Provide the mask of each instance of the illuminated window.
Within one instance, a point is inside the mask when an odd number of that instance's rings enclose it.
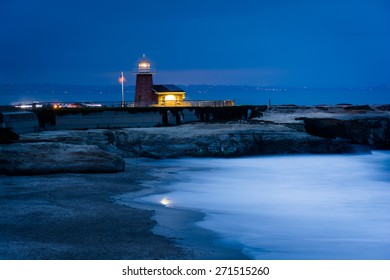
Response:
[[[172,101],[176,100],[176,97],[173,95],[166,95],[165,97],[165,101]]]

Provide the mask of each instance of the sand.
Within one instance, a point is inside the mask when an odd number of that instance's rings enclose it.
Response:
[[[126,259],[130,260],[141,259],[241,259],[246,258],[238,250],[220,247],[215,244],[217,236],[213,233],[195,226],[194,222],[203,218],[201,213],[166,208],[161,206],[145,205],[133,202],[133,198],[157,191],[161,192],[160,188],[145,187],[144,182],[156,180],[162,182],[169,178],[163,178],[161,168],[157,171],[156,167],[148,166],[148,160],[127,159],[125,172],[110,174],[60,174],[40,176],[0,176],[0,259],[31,259],[44,260],[49,259],[66,260],[70,259],[79,260],[108,259],[113,260]],[[126,197],[127,201],[120,201],[117,197]],[[162,223],[158,226],[156,220]]]

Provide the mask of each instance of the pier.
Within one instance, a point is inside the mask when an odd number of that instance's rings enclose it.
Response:
[[[238,120],[246,120],[258,116],[268,108],[264,105],[226,106],[199,106],[177,107],[135,107],[105,106],[63,107],[58,104],[58,106],[38,106],[27,108],[3,107],[0,111],[0,126],[20,134],[45,130],[84,129],[117,128],[151,127],[166,126],[171,126],[194,122],[222,122]]]

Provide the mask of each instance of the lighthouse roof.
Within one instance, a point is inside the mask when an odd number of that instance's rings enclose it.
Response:
[[[156,92],[184,92],[184,90],[183,90],[177,86],[172,84],[164,84],[162,85],[153,85],[153,90]]]

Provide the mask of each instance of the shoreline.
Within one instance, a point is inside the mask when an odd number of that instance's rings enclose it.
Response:
[[[0,223],[4,226],[0,227],[0,259],[11,260],[123,260],[160,259],[181,259],[186,257],[186,253],[167,238],[152,233],[151,229],[155,226],[155,222],[151,218],[153,212],[115,204],[112,197],[119,194],[138,191],[143,188],[136,182],[145,178],[145,171],[143,167],[132,166],[124,172],[111,174],[74,174],[70,173],[50,175],[28,176],[1,176],[0,185],[0,208],[2,212]]]
[[[186,245],[186,240],[180,240],[181,235],[191,240],[191,236],[197,235],[188,224],[193,219],[192,224],[198,220],[200,225],[221,234],[207,235],[214,238],[213,247],[218,238],[221,244],[226,243],[245,249],[241,251],[256,259],[380,259],[388,253],[377,244],[386,246],[387,242],[383,235],[382,226],[388,224],[389,220],[377,206],[383,202],[388,194],[388,164],[389,152],[374,152],[373,155],[314,156],[310,155],[266,157],[266,161],[258,157],[234,160],[228,164],[225,160],[202,159],[170,160],[155,164],[168,167],[167,181],[175,183],[164,187],[163,181],[158,181],[157,187],[153,188],[158,194],[143,198],[141,206],[149,205],[150,209],[157,209],[155,220],[159,223],[157,234],[167,229],[170,237],[179,238],[178,242]],[[187,216],[191,213],[180,208],[195,209],[208,215]],[[172,178],[169,173],[174,174],[172,166],[180,168],[177,175]],[[180,216],[185,219],[184,228],[180,228]],[[376,222],[370,219],[371,214],[379,218]],[[162,206],[170,200],[172,208]],[[179,219],[171,209],[178,209]],[[195,172],[208,169],[208,174]],[[157,168],[161,176],[166,170]],[[369,234],[364,228],[372,228]],[[389,204],[383,203],[384,210]],[[242,180],[243,184],[236,184]]]
[[[145,187],[141,182],[152,180],[158,182],[161,178],[153,175],[153,166],[140,164],[141,159],[131,159],[126,165],[125,172],[110,174],[76,174],[70,173],[28,176],[0,176],[0,208],[2,212],[0,223],[4,226],[0,227],[0,259],[8,260],[150,260],[164,259],[169,260],[208,259],[240,259],[244,258],[237,250],[220,247],[212,241],[217,239],[215,233],[196,227],[193,223],[202,218],[202,214],[196,212],[150,207],[135,208],[137,203],[130,207],[116,203],[115,197],[131,193],[134,198],[150,193],[154,193],[162,190]],[[160,213],[167,218],[179,229],[185,226],[184,234],[188,234],[185,240],[178,236],[163,236],[159,230],[154,231],[157,223],[154,217],[155,213]]]
[[[217,123],[198,123],[172,127],[46,131],[24,135],[14,143],[0,145],[0,208],[2,212],[0,234],[0,259],[241,259],[248,258],[237,248],[226,248],[217,243],[218,234],[195,225],[204,218],[202,212],[134,201],[138,197],[153,194],[170,192],[166,186],[174,179],[176,183],[184,177],[173,175],[194,167],[166,166],[157,159],[195,157],[216,157],[223,158],[266,155],[309,154],[352,154],[367,153],[377,146],[390,150],[387,134],[390,120],[387,106],[378,117],[377,112],[359,108],[346,112],[326,112],[317,108],[311,108],[309,113],[298,108],[285,108],[267,111],[263,117],[254,119],[249,122]],[[129,201],[124,204],[117,203],[117,197],[129,196]],[[112,165],[118,173],[98,173],[112,171]],[[97,162],[109,165],[97,168]],[[17,174],[26,176],[7,176],[2,174]],[[31,165],[37,170],[31,174]]]
[[[146,187],[139,192],[120,195],[115,197],[115,203],[126,205],[132,207],[149,210],[153,211],[152,219],[158,222],[153,229],[153,233],[164,236],[175,243],[189,253],[189,259],[198,260],[240,260],[251,259],[243,253],[239,247],[228,247],[218,243],[219,235],[213,231],[199,227],[196,223],[204,219],[205,214],[195,209],[191,209],[175,208],[157,204],[139,201],[138,199],[149,195],[158,194],[168,194],[170,191],[165,186],[170,183],[169,178],[173,173],[175,178],[178,172],[184,168],[168,166],[160,167],[156,174],[157,165],[148,172],[153,177],[160,178],[157,180],[147,180],[140,183]],[[160,169],[167,169],[170,173],[165,177],[160,174],[164,172]],[[150,159],[129,159],[133,161],[141,160],[141,163],[146,160],[150,163]],[[187,167],[183,170],[190,170]]]

